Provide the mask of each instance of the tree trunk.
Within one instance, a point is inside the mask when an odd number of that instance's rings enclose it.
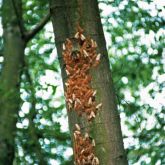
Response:
[[[7,165],[12,164],[14,158],[15,146],[16,125],[18,112],[20,108],[20,80],[21,74],[23,70],[24,64],[24,51],[27,43],[40,31],[49,20],[50,14],[48,13],[33,29],[29,31],[25,31],[23,23],[22,15],[22,0],[2,0],[2,21],[3,27],[4,33],[3,31],[4,47],[3,51],[4,61],[2,71],[0,79],[0,165],[8,164]],[[31,137],[35,139],[34,142],[34,147],[37,158],[40,165],[47,164],[43,153],[40,144],[39,144],[37,135],[35,131],[35,124],[33,123],[32,110],[30,111],[29,118],[30,123],[29,128],[29,133]]]
[[[86,36],[90,36],[97,42],[98,46],[98,53],[102,53],[100,65],[96,68],[91,71],[92,79],[92,87],[97,89],[96,99],[98,103],[102,102],[102,109],[98,113],[93,121],[89,124],[83,117],[79,117],[74,111],[68,112],[69,124],[71,135],[73,141],[73,133],[75,128],[75,124],[79,122],[79,124],[85,133],[88,129],[90,131],[90,135],[95,139],[96,143],[96,147],[95,149],[96,155],[99,159],[101,165],[128,165],[124,150],[121,131],[119,114],[117,110],[116,97],[114,91],[109,64],[108,56],[106,48],[106,45],[99,13],[98,5],[96,0],[58,0],[49,0],[50,4],[50,9],[52,20],[55,36],[55,42],[62,71],[63,83],[66,79],[66,74],[64,68],[64,62],[62,56],[62,45],[66,39],[74,36],[77,30],[77,24],[79,23],[84,30]]]
[[[24,49],[25,45],[21,34],[19,25],[21,22],[21,19],[17,17],[11,0],[5,0],[3,1],[2,12],[2,20],[4,32],[3,34],[4,42],[4,64],[2,69],[2,73],[0,81],[0,165],[6,165],[4,164],[10,165],[12,164],[14,157],[15,148],[14,141],[16,130],[16,124],[19,107],[20,100],[19,95],[20,77],[20,73],[23,63]],[[20,15],[21,11],[21,1],[17,0],[15,4],[16,9],[17,7],[17,11]],[[19,20],[20,22],[18,22],[18,18]]]

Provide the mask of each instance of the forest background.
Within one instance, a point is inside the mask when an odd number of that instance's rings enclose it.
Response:
[[[99,0],[99,4],[100,12],[108,49],[110,65],[112,72],[113,79],[118,102],[118,108],[120,113],[122,130],[124,142],[128,158],[130,164],[138,165],[140,164],[145,165],[149,164],[154,165],[160,165],[165,163],[163,148],[165,148],[163,141],[164,136],[165,100],[165,48],[164,50],[165,42],[165,3],[163,0],[145,1],[140,0],[136,1],[119,0],[113,1]],[[25,70],[21,80],[21,104],[17,124],[17,135],[15,139],[16,145],[15,164],[37,164],[39,157],[35,154],[36,148],[34,144],[35,140],[39,144],[42,156],[51,164],[60,164],[62,165],[69,164],[72,158],[72,153],[70,137],[68,128],[68,124],[59,65],[56,50],[54,46],[54,36],[51,22],[48,22],[45,27],[30,40],[25,50],[25,59],[28,71]],[[46,0],[23,0],[23,18],[26,28],[30,30],[35,27],[49,11],[49,7]],[[4,61],[3,52],[4,41],[2,37],[3,33],[3,29],[0,25],[0,76]],[[34,129],[36,140],[33,137],[31,129]],[[0,17],[2,17],[1,9],[0,11]]]

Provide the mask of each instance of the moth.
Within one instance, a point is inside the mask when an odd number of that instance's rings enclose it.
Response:
[[[80,50],[81,46],[79,40],[75,38],[70,38],[70,39],[72,43],[72,48],[71,55],[73,60],[77,60],[80,56]]]

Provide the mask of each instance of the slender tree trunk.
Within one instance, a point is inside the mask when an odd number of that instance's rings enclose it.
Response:
[[[43,28],[45,24],[49,21],[50,16],[49,12],[32,30],[26,32],[23,25],[22,14],[22,0],[2,0],[2,19],[3,29],[4,49],[3,53],[4,59],[4,63],[0,79],[0,165],[11,165],[14,159],[15,145],[14,141],[16,132],[16,125],[18,112],[20,108],[20,79],[23,67],[24,67],[24,51],[27,43]],[[35,131],[35,124],[33,123],[33,119],[31,115],[34,112],[30,112],[29,118],[30,122],[29,131],[30,136],[35,139],[34,144],[35,151],[40,165],[44,164],[45,165],[47,164],[44,158],[40,144],[39,144],[37,135]]]
[[[19,24],[21,24],[21,19],[22,18],[17,18],[13,4],[11,0],[5,0],[3,1],[2,12],[2,20],[4,32],[3,34],[4,42],[4,63],[2,71],[2,73],[0,81],[0,165],[11,165],[13,161],[14,157],[14,147],[15,149],[14,141],[16,130],[16,126],[17,116],[19,108],[20,99],[19,96],[20,76],[20,72],[23,65],[23,61],[24,51],[25,44],[22,38],[19,25]],[[17,9],[17,13],[21,14],[21,1],[17,0],[15,4],[15,6]],[[19,19],[20,22],[18,22],[18,19]]]
[[[98,52],[102,54],[101,61],[99,65],[96,69],[91,71],[92,79],[92,87],[97,89],[97,94],[96,98],[98,103],[102,102],[102,110],[100,110],[95,119],[92,123],[88,123],[84,118],[80,117],[74,112],[68,112],[70,130],[73,140],[73,134],[75,123],[79,123],[84,132],[90,129],[90,133],[96,142],[96,155],[99,159],[101,165],[128,165],[124,150],[121,131],[119,114],[117,110],[116,97],[114,91],[109,64],[108,55],[107,53],[105,40],[101,23],[97,1],[95,0],[49,0],[50,4],[50,9],[55,36],[55,41],[57,49],[59,59],[62,71],[63,83],[66,79],[66,74],[64,68],[64,62],[62,56],[62,43],[68,38],[73,37],[76,32],[77,23],[79,23],[84,30],[86,36],[92,37],[98,44]]]
[[[35,89],[33,83],[33,81],[30,74],[27,67],[26,69],[25,67],[25,72],[27,80],[28,81],[30,85],[31,101],[31,108],[28,116],[29,122],[29,127],[28,131],[30,138],[30,139],[33,143],[32,148],[32,152],[33,150],[36,154],[38,160],[38,164],[41,165],[46,165],[48,164],[46,160],[45,161],[45,156],[42,149],[40,144],[39,141],[39,135],[36,133],[38,132],[34,122],[35,117],[36,119],[37,112],[35,106],[36,108],[37,99],[36,101],[35,93]]]

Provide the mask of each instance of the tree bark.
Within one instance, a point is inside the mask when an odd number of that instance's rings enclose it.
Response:
[[[6,165],[11,165],[14,159],[15,145],[14,141],[16,133],[16,125],[18,112],[20,108],[20,84],[21,80],[20,79],[21,75],[24,65],[24,51],[27,43],[42,29],[49,19],[49,14],[38,23],[35,28],[30,31],[25,31],[23,23],[22,14],[22,0],[3,0],[2,5],[2,21],[3,27],[4,33],[3,31],[4,47],[2,53],[4,57],[4,61],[1,74],[0,81],[0,165],[8,164]],[[30,122],[29,131],[30,136],[33,136],[35,145],[35,150],[39,164],[47,164],[45,159],[40,145],[34,128],[35,126],[31,117],[31,111],[29,117]]]
[[[73,133],[75,124],[79,123],[84,132],[88,130],[90,131],[90,135],[95,139],[96,143],[96,150],[95,148],[96,155],[99,159],[101,165],[128,165],[126,155],[124,151],[119,115],[117,110],[116,97],[114,91],[112,79],[109,64],[108,54],[106,49],[106,45],[99,13],[98,4],[96,0],[49,0],[50,4],[50,10],[55,37],[55,42],[62,72],[63,83],[66,79],[66,74],[64,68],[64,62],[62,56],[62,43],[68,38],[73,37],[76,32],[78,22],[84,30],[86,36],[90,36],[97,42],[98,46],[98,53],[102,53],[101,60],[99,66],[91,71],[92,79],[92,87],[97,90],[96,99],[98,103],[102,102],[102,108],[96,116],[95,120],[90,123],[87,122],[85,118],[79,117],[74,111],[68,112],[69,124],[71,135],[73,140]]]
[[[13,4],[11,0],[5,0],[3,1],[2,12],[2,20],[4,32],[3,34],[4,42],[4,64],[2,70],[2,74],[0,80],[0,165],[8,164],[8,165],[12,164],[14,157],[15,148],[14,141],[16,130],[16,126],[17,116],[19,108],[20,99],[19,97],[20,75],[21,70],[23,63],[24,50],[25,46],[20,29],[21,18],[16,17],[18,13],[19,13],[21,17],[21,0],[17,0],[15,4],[16,10],[17,10],[17,14],[14,8]]]
[[[4,64],[2,69],[2,73],[0,79],[0,137],[0,165],[9,164],[7,165],[11,165],[14,159],[15,145],[14,141],[16,132],[16,125],[18,112],[20,108],[20,79],[22,70],[24,66],[24,53],[25,47],[28,41],[38,32],[39,32],[48,21],[49,20],[48,16],[42,20],[33,33],[29,32],[28,34],[32,34],[30,35],[27,41],[27,35],[24,34],[25,31],[23,26],[22,13],[22,0],[4,0],[2,4],[2,20],[4,32],[3,34],[4,42]],[[36,143],[35,147],[35,151],[39,162],[39,164],[47,164],[42,154],[42,150],[35,132],[34,128],[34,124],[31,118],[29,118],[30,122],[29,131],[30,129],[30,137],[33,133],[33,138],[35,138],[34,144]]]

